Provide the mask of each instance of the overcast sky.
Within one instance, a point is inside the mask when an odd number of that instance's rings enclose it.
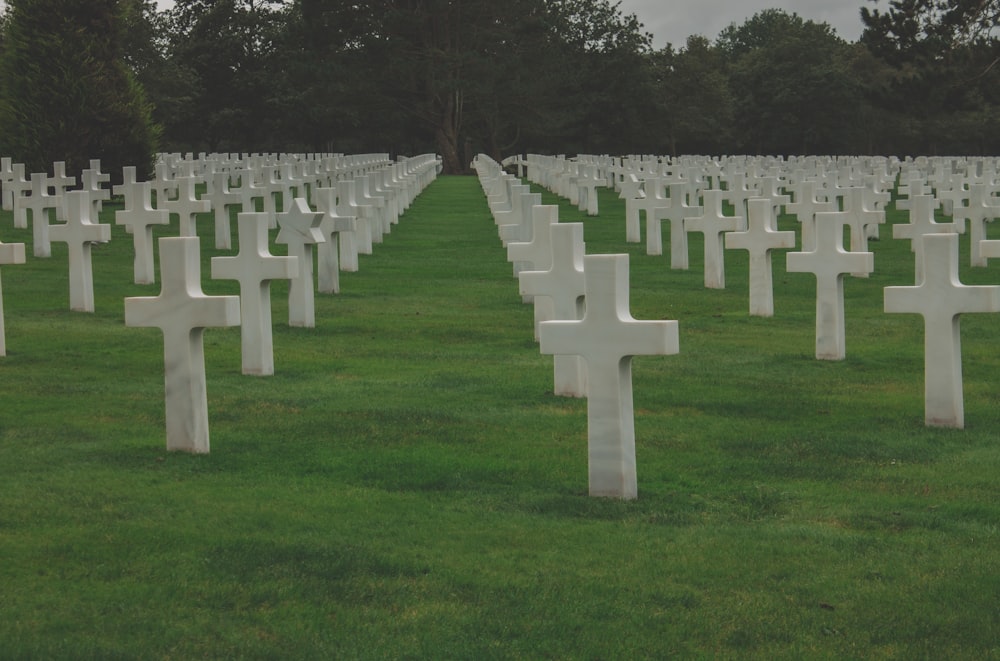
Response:
[[[624,14],[635,14],[644,25],[646,31],[654,34],[654,47],[659,48],[670,42],[677,48],[684,45],[688,36],[699,33],[713,42],[720,31],[732,23],[741,24],[750,17],[763,9],[776,8],[797,14],[804,19],[827,23],[832,26],[839,36],[848,41],[856,41],[861,33],[860,8],[867,4],[870,8],[879,6],[867,0],[621,0],[621,9]]]
[[[779,8],[791,13],[796,13],[804,19],[829,23],[843,39],[855,42],[861,34],[862,26],[859,14],[861,6],[867,4],[871,7],[878,6],[868,0],[621,0],[621,11],[626,14],[634,13],[644,25],[646,31],[654,34],[654,46],[658,49],[671,42],[675,47],[682,47],[690,35],[701,34],[713,42],[720,31],[732,23],[740,24],[759,11],[769,8]],[[164,8],[174,5],[173,0],[157,0],[159,7]]]

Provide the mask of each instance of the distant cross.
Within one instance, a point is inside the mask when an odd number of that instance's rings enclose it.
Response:
[[[241,319],[242,373],[252,375],[270,375],[274,373],[270,288],[270,281],[277,279],[294,279],[298,273],[297,257],[272,256],[268,246],[268,214],[253,212],[238,214],[239,253],[235,256],[220,256],[211,258],[211,273],[213,279],[224,279],[237,280],[240,285]]]
[[[689,252],[685,219],[702,214],[704,208],[687,204],[687,183],[670,183],[669,188],[670,193],[665,204],[654,209],[651,217],[647,215],[647,255],[662,255],[662,234],[661,223],[664,219],[670,222],[670,268],[677,270],[685,270],[689,268]]]
[[[23,243],[0,243],[0,265],[17,264],[21,264],[25,263],[25,248]],[[2,285],[0,285],[0,356],[6,356],[5,331],[5,327],[3,311],[3,304]]]
[[[317,245],[317,290],[322,293],[339,293],[340,289],[339,273],[340,269],[340,251],[349,249],[353,246],[356,218],[337,215],[336,209],[336,190],[333,188],[314,186],[311,191],[317,208],[323,214],[318,228],[325,240]],[[353,253],[353,261],[357,261],[356,248]]]
[[[91,196],[91,203],[93,207],[93,216],[98,217],[103,208],[103,202],[109,200],[111,196],[111,191],[103,187],[103,184],[110,182],[110,175],[100,172],[100,160],[90,160],[91,168],[81,171],[81,181],[82,189],[88,191]]]
[[[512,241],[507,244],[507,259],[515,265],[514,272],[516,278],[521,271],[537,271],[549,269],[552,253],[550,245],[550,226],[558,221],[558,205],[532,205],[530,209],[531,216],[529,221],[532,225],[530,240],[522,242]],[[524,302],[530,302],[531,298],[527,298]]]
[[[893,225],[893,239],[909,239],[911,250],[914,254],[915,268],[915,282],[920,282],[923,278],[923,237],[929,234],[948,233],[955,233],[962,227],[954,222],[948,223],[937,222],[934,215],[938,202],[932,195],[915,195],[910,198],[909,223],[902,223]]]
[[[68,247],[69,266],[70,309],[75,311],[94,312],[93,280],[91,258],[91,246],[95,243],[107,243],[110,239],[110,226],[93,222],[90,215],[92,208],[88,191],[70,191],[63,194],[66,200],[67,223],[50,226],[49,233],[51,242],[66,242]]]
[[[780,248],[794,248],[796,236],[794,231],[777,231],[772,200],[759,198],[747,200],[748,226],[747,231],[731,232],[725,235],[725,246],[731,249],[746,249],[749,253],[749,314],[755,316],[770,317],[774,314],[773,291],[773,280],[771,251]]]
[[[583,317],[585,289],[584,264],[585,249],[582,223],[555,223],[550,226],[550,267],[544,271],[522,271],[519,275],[520,292],[524,296],[533,296],[535,303],[535,338],[540,338],[540,322],[552,320],[577,320]],[[554,355],[554,395],[580,397],[586,397],[586,378],[585,365],[580,357],[575,355]],[[538,305],[541,300],[547,300],[549,305]]]
[[[53,162],[53,175],[49,180],[49,184],[54,190],[54,195],[61,198],[63,203],[61,207],[57,212],[57,220],[65,222],[68,218],[68,200],[64,194],[76,185],[76,177],[66,175],[66,164],[62,161]]]
[[[324,238],[319,228],[323,213],[311,211],[304,198],[293,198],[287,211],[276,214],[280,230],[275,241],[288,246],[288,255],[298,258],[298,272],[289,285],[288,304],[289,326],[315,327],[315,319],[313,271],[313,245],[324,242]]]
[[[197,180],[193,177],[178,177],[174,182],[178,188],[178,198],[174,200],[166,200],[157,204],[157,209],[167,209],[170,213],[179,215],[179,235],[183,237],[197,236],[197,214],[211,212],[211,201],[198,199],[196,192],[196,186]]]
[[[812,251],[815,247],[815,214],[819,212],[833,212],[839,210],[835,201],[820,201],[817,197],[818,182],[813,180],[804,180],[797,183],[797,189],[793,187],[792,191],[796,200],[785,205],[786,212],[795,215],[801,226],[801,250],[805,252]]]
[[[843,279],[845,274],[872,271],[874,267],[874,255],[869,252],[850,252],[843,249],[843,223],[840,212],[820,212],[815,215],[815,247],[810,251],[786,253],[786,271],[791,272],[808,272],[815,273],[817,284],[816,325],[816,358],[826,360],[843,360],[846,355]]]
[[[1000,286],[967,286],[960,283],[958,272],[958,236],[954,234],[928,234],[923,236],[923,279],[914,286],[894,286],[884,288],[884,308],[886,313],[917,313],[923,315],[925,328],[925,423],[929,426],[960,428],[964,428],[964,409],[962,387],[960,315],[964,313],[983,312],[1000,312]]]
[[[4,209],[13,211],[13,227],[19,229],[27,229],[27,218],[24,194],[31,192],[31,181],[24,178],[24,164],[18,164],[12,165],[13,175],[4,181]],[[61,220],[62,209],[57,210],[57,216]]]
[[[230,189],[228,172],[214,172],[211,190],[202,199],[208,201],[214,211],[215,231],[215,248],[221,250],[232,250],[232,243],[230,216],[230,211],[229,207],[241,204],[241,195],[238,190],[234,191]],[[242,211],[248,212],[254,209],[241,207]]]
[[[49,211],[58,212],[62,204],[61,198],[48,193],[48,178],[46,173],[32,173],[31,178],[31,195],[23,199],[21,203],[24,208],[31,211],[33,243],[33,253],[35,257],[46,258],[51,256],[51,247],[49,229],[50,216]]]
[[[986,223],[1000,217],[1000,200],[993,196],[991,188],[982,183],[971,183],[969,193],[969,205],[961,207],[956,206],[953,211],[953,221],[962,223],[963,228],[965,219],[969,221],[970,247],[971,252],[970,265],[977,267],[986,267],[989,260],[981,253],[981,243],[987,236]]]
[[[238,296],[207,296],[202,292],[199,241],[196,237],[168,237],[159,239],[162,288],[157,297],[134,297],[125,299],[125,324],[131,327],[158,327],[163,331],[164,349],[167,450],[197,453],[209,453],[209,435],[203,339],[204,328],[238,326],[240,322],[240,300]]]
[[[677,321],[637,321],[629,313],[629,264],[627,255],[594,255],[585,257],[586,308],[582,320],[550,320],[541,324],[540,346],[542,354],[577,355],[582,357],[587,367],[589,490],[591,495],[631,499],[637,497],[633,399],[632,395],[631,358],[635,355],[660,355],[678,353]]]
[[[691,232],[701,232],[704,236],[704,284],[706,288],[725,289],[724,240],[723,236],[725,232],[746,230],[746,222],[744,216],[725,216],[722,210],[723,190],[705,190],[703,194],[704,208],[701,216],[685,218],[684,223],[685,230]]]
[[[123,184],[122,193],[131,203],[124,209],[115,212],[116,224],[124,226],[133,237],[134,257],[134,284],[155,284],[155,275],[153,245],[153,225],[169,225],[169,212],[164,209],[153,209],[151,198],[152,188],[150,182]]]
[[[342,199],[346,199],[350,182],[346,181],[336,181],[336,188],[335,203],[331,211],[340,217],[354,218],[353,231],[342,233],[339,237],[339,253],[340,269],[347,272],[357,272],[359,268],[358,236],[363,223],[357,216],[353,215],[353,209],[348,205],[340,203]],[[324,213],[331,213],[330,209],[324,209]]]

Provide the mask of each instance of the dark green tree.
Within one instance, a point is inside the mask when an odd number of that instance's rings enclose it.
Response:
[[[117,176],[125,165],[135,165],[142,174],[150,173],[158,138],[158,128],[151,119],[151,107],[126,62],[124,25],[128,8],[122,0],[11,0],[0,66],[0,152],[24,164],[29,171],[49,171],[54,161],[66,161],[68,172],[77,172],[89,166],[89,160],[99,158],[105,170]]]

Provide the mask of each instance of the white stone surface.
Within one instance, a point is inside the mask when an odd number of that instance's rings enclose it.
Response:
[[[340,293],[340,255],[342,251],[350,253],[352,262],[356,267],[358,258],[354,238],[356,227],[356,218],[340,216],[336,210],[336,189],[325,187],[314,187],[312,192],[316,207],[323,214],[318,228],[325,240],[317,245],[317,290],[322,293]]]
[[[51,247],[49,231],[51,216],[55,216],[62,205],[62,198],[48,194],[48,176],[44,173],[32,173],[31,178],[31,192],[29,196],[21,199],[21,206],[31,212],[31,218],[33,242],[33,253],[35,257],[46,258],[51,257]]]
[[[746,249],[749,253],[749,314],[753,316],[771,317],[774,313],[773,292],[773,276],[771,252],[776,249],[795,247],[795,231],[777,231],[772,199],[747,199],[748,225],[747,231],[728,232],[725,236],[725,247],[732,249]]]
[[[946,223],[935,220],[935,211],[939,202],[931,195],[915,195],[910,198],[909,223],[900,223],[893,225],[893,239],[909,239],[911,250],[914,254],[915,272],[915,282],[920,282],[923,278],[923,237],[928,234],[947,233],[956,233],[961,229],[960,225],[954,222]]]
[[[177,214],[179,218],[179,237],[197,236],[197,215],[211,212],[211,203],[207,200],[202,200],[197,197],[196,191],[197,179],[193,177],[178,177],[175,181],[178,188],[178,198],[173,200],[164,200],[161,204],[158,199],[157,208],[167,210],[172,214]]]
[[[925,234],[923,238],[923,279],[914,286],[897,286],[884,288],[884,308],[886,313],[916,313],[923,316],[925,328],[925,423],[929,426],[960,428],[964,428],[964,409],[962,381],[960,315],[964,313],[985,312],[1000,312],[1000,286],[969,286],[961,284],[958,274],[958,236],[954,234]]]
[[[307,327],[315,327],[315,314],[313,268],[313,246],[324,241],[320,226],[323,214],[311,210],[304,198],[293,198],[286,211],[276,214],[279,227],[276,243],[288,245],[288,256],[297,257],[298,273],[289,283],[288,304],[288,322],[290,326]]]
[[[134,257],[134,284],[155,284],[155,271],[153,247],[153,225],[168,225],[170,220],[168,211],[153,209],[151,200],[152,188],[149,182],[135,183],[123,184],[122,190],[125,198],[131,202],[126,208],[115,212],[116,224],[124,226],[133,237]]]
[[[627,255],[595,255],[585,257],[586,308],[582,320],[550,320],[541,324],[540,348],[543,354],[574,355],[582,357],[587,366],[589,492],[593,496],[634,499],[637,494],[633,399],[632,395],[631,358],[635,355],[660,355],[678,353],[677,321],[638,321],[629,312],[629,264]]]
[[[50,226],[49,234],[51,242],[66,242],[68,247],[69,268],[70,309],[75,311],[94,312],[93,280],[91,257],[91,248],[94,243],[105,243],[111,239],[110,226],[93,222],[90,215],[92,210],[88,191],[70,191],[63,195],[66,201],[67,223]]]
[[[843,286],[844,275],[859,272],[871,272],[874,267],[874,256],[871,252],[855,253],[843,249],[843,223],[840,212],[817,212],[815,216],[815,247],[810,251],[786,253],[786,271],[791,272],[806,272],[815,274],[817,283],[816,327],[816,358],[826,360],[843,360],[846,356],[845,325]]]
[[[162,330],[164,338],[165,389],[167,450],[197,453],[209,453],[209,433],[203,339],[204,328],[238,326],[240,322],[240,301],[238,296],[207,296],[202,292],[199,242],[196,237],[169,237],[159,239],[162,288],[157,297],[134,297],[125,299],[125,324],[131,327],[156,327]]]
[[[549,268],[544,271],[522,271],[518,277],[522,296],[531,296],[535,303],[535,339],[540,338],[540,322],[552,320],[576,320],[582,318],[584,310],[584,298],[586,291],[584,272],[585,245],[583,238],[583,223],[555,223],[550,225],[550,245],[551,255]],[[575,355],[554,355],[554,394],[561,396],[586,397],[586,369],[582,359]],[[548,305],[538,305],[542,301],[548,301]]]
[[[242,373],[250,375],[270,375],[274,373],[272,322],[270,291],[270,281],[278,279],[292,279],[298,276],[298,259],[294,257],[271,255],[268,243],[269,214],[253,212],[237,214],[239,250],[236,256],[219,256],[211,258],[211,275],[213,279],[227,279],[239,281],[240,286]]]
[[[23,243],[0,243],[0,265],[22,264],[25,263],[25,247]],[[0,356],[6,356],[5,325],[3,309],[3,297],[2,284],[0,284]]]
[[[704,283],[706,288],[725,289],[724,238],[724,233],[734,231],[742,231],[746,229],[746,221],[744,216],[725,216],[722,207],[724,191],[718,190],[705,190],[703,194],[704,209],[700,216],[685,218],[684,223],[685,230],[691,232],[701,232],[704,236]]]

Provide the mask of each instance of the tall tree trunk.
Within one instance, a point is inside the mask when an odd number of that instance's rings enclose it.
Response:
[[[462,106],[462,91],[456,91],[449,95],[442,113],[441,122],[435,132],[435,137],[438,148],[443,160],[443,174],[463,174],[466,169],[461,159],[459,147],[459,133],[461,124]]]

